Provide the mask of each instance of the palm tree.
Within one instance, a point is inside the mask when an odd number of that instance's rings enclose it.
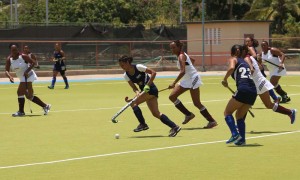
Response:
[[[288,18],[288,14],[290,14],[296,18],[296,19],[300,19],[300,4],[299,0],[254,0],[251,7],[250,11],[246,13],[243,19],[250,20],[268,20],[275,21],[271,24],[275,29],[276,34],[277,33],[283,34],[287,31],[284,28],[284,24]]]

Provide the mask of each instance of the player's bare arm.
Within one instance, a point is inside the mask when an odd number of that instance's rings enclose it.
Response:
[[[174,82],[170,85],[169,86],[170,89],[174,88],[176,83],[185,75],[185,68],[186,56],[184,54],[180,54],[178,57],[179,64],[180,66],[180,71],[177,77]]]
[[[257,57],[257,55],[253,47],[248,47],[248,48],[250,55],[256,59]]]
[[[237,59],[234,57],[233,57],[229,59],[229,65],[226,73],[223,79],[222,84],[224,87],[228,87],[228,83],[227,80],[228,78],[234,71],[235,66],[237,62]]]
[[[34,66],[35,63],[33,59],[32,59],[28,56],[23,54],[22,57],[24,60],[25,61],[29,64],[28,69],[24,72],[24,76],[27,77],[28,77],[28,73],[31,71]]]
[[[285,58],[285,54],[281,51],[279,49],[275,48],[272,47],[271,49],[271,53],[274,55],[279,57],[281,61],[282,65],[284,62]]]
[[[149,68],[147,68],[145,72],[149,74],[151,74],[150,78],[147,84],[147,85],[151,85],[153,82],[156,76],[156,71],[153,70]]]
[[[128,81],[128,83],[132,89],[134,93],[135,92],[137,96],[139,93],[140,93],[138,89],[135,84],[131,81]]]
[[[5,70],[5,74],[9,79],[11,83],[14,83],[14,78],[11,76],[10,71],[10,67],[11,65],[10,60],[10,56],[6,59]]]

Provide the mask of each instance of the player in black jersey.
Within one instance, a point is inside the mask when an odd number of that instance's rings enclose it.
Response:
[[[146,101],[148,107],[151,112],[153,116],[161,120],[161,122],[165,124],[171,128],[169,136],[174,138],[181,129],[181,128],[172,121],[164,114],[161,113],[158,108],[158,90],[156,86],[153,82],[156,75],[155,71],[141,64],[137,64],[135,65],[131,64],[134,58],[126,56],[122,56],[119,60],[119,64],[121,68],[125,71],[124,76],[125,79],[136,94],[137,98],[131,106],[135,115],[140,123],[134,130],[134,132],[138,132],[149,129],[148,125],[146,123],[143,115],[141,110],[138,105]],[[138,85],[140,90],[139,91],[136,85]]]

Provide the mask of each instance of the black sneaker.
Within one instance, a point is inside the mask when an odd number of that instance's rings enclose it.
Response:
[[[282,103],[286,103],[291,101],[290,97],[286,96],[283,96],[281,101],[279,102]]]
[[[23,112],[17,111],[19,112],[17,112],[11,115],[14,117],[20,117],[25,116],[25,113]]]
[[[183,122],[182,123],[182,124],[186,124],[196,116],[192,113],[190,114],[192,115],[186,116],[185,117],[185,118]]]
[[[235,142],[234,144],[237,146],[245,146],[246,144],[245,140],[240,139],[240,140]]]
[[[175,126],[177,127],[172,128],[169,133],[169,137],[175,137],[181,129],[181,127],[179,126]]]
[[[138,127],[133,130],[134,132],[138,132],[146,130],[150,129],[149,128],[147,124],[140,124],[137,126]]]
[[[54,86],[48,86],[49,89],[54,89]]]

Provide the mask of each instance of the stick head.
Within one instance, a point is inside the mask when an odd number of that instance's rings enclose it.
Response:
[[[112,122],[114,123],[118,123],[118,120],[114,118],[112,118]]]

